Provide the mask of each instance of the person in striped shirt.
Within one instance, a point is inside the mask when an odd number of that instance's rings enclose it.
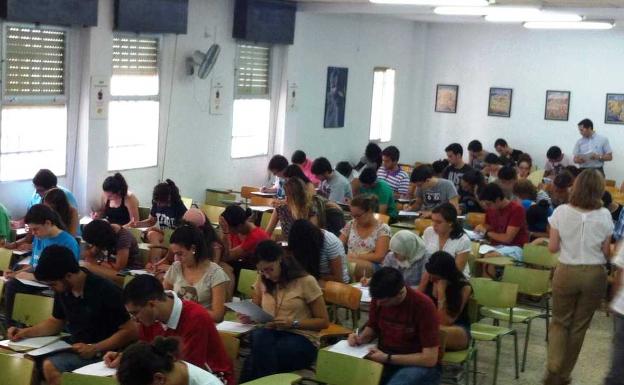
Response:
[[[408,174],[399,167],[399,162],[400,152],[398,148],[394,146],[388,146],[382,152],[382,166],[377,171],[377,175],[378,179],[383,180],[391,187],[395,198],[398,198],[407,196],[410,182]]]

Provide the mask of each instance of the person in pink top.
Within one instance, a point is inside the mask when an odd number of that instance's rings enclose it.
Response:
[[[308,159],[304,151],[300,150],[296,150],[291,157],[291,163],[298,165],[302,169],[304,173],[316,187],[320,184],[320,180],[313,174],[311,170],[313,162],[313,160]]]

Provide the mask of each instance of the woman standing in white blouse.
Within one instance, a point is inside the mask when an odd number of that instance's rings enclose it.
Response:
[[[545,385],[570,384],[570,375],[574,367],[583,344],[585,334],[595,311],[600,305],[607,286],[607,275],[605,267],[610,249],[610,240],[614,225],[609,211],[603,207],[601,199],[604,192],[604,179],[600,173],[594,170],[586,169],[575,180],[569,203],[557,207],[550,219],[550,236],[549,249],[551,253],[560,252],[559,264],[555,271],[552,284],[553,305],[548,352],[547,368],[544,380]]]

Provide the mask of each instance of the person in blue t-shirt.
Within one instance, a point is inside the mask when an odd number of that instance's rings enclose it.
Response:
[[[58,188],[64,192],[70,205],[73,207],[78,208],[76,199],[70,190],[64,187],[57,185],[58,180],[56,175],[51,171],[47,169],[40,169],[35,175],[32,180],[35,190],[28,205],[28,209],[37,204],[42,203],[42,199],[48,191],[54,188]]]
[[[65,230],[65,227],[59,216],[54,210],[47,206],[42,204],[36,204],[29,209],[23,220],[29,228],[29,233],[33,236],[32,249],[32,256],[29,264],[25,265],[20,265],[19,269],[15,271],[5,271],[4,275],[8,280],[5,285],[5,310],[7,315],[11,315],[12,313],[15,296],[18,293],[24,293],[31,294],[38,293],[45,288],[29,285],[27,281],[35,281],[33,272],[39,262],[39,258],[43,250],[50,245],[59,245],[64,246],[71,250],[77,262],[80,257],[80,249],[78,243],[74,237]],[[11,325],[11,320],[7,320],[8,324]]]

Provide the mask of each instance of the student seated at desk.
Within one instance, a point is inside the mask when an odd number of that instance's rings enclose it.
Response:
[[[74,236],[79,236],[81,235],[78,212],[76,208],[70,205],[66,194],[58,188],[53,188],[46,193],[42,203],[53,209],[59,216],[63,223],[66,227],[68,232]]]
[[[518,174],[518,179],[521,180],[526,179],[530,175],[533,170],[533,166],[532,159],[529,154],[524,153],[519,157],[517,166],[516,166]]]
[[[475,231],[483,234],[485,239],[490,241],[497,250],[484,255],[484,257],[497,257],[503,255],[518,261],[522,261],[523,250],[522,247],[529,241],[529,237],[526,220],[525,212],[521,204],[515,201],[510,201],[505,195],[501,187],[495,183],[490,183],[485,188],[480,195],[480,199],[486,208],[486,216],[484,225],[478,225],[475,229]],[[494,276],[494,266],[489,266],[487,272],[490,276]]]
[[[284,185],[286,197],[286,201],[278,203],[272,213],[266,229],[267,235],[272,236],[278,222],[281,224],[282,235],[284,239],[288,239],[290,229],[294,221],[301,219],[307,219],[318,225],[318,214],[316,205],[315,207],[313,196],[308,195],[304,182],[298,178],[294,177],[288,179]]]
[[[239,206],[228,206],[219,218],[219,223],[222,234],[222,240],[224,248],[224,260],[234,268],[236,277],[241,268],[246,268],[253,269],[255,266],[255,260],[254,253],[259,242],[270,238],[268,234],[261,228],[255,226],[249,219],[252,214],[252,210],[248,208],[245,210]]]
[[[299,167],[302,172],[310,181],[314,186],[319,186],[320,182],[312,172],[311,170],[313,162],[313,160],[308,159],[306,153],[301,150],[296,150],[291,157],[291,161],[292,165]]]
[[[464,174],[473,170],[471,166],[467,164],[463,161],[463,147],[458,143],[453,143],[444,148],[447,155],[447,159],[449,162],[449,166],[445,168],[442,174],[442,178],[449,180],[453,183],[458,193],[461,189],[461,180]]]
[[[160,337],[169,337],[176,338],[181,344],[178,357],[194,365],[210,372],[226,385],[235,384],[233,365],[226,353],[223,343],[216,329],[215,324],[208,312],[200,305],[194,302],[181,299],[173,292],[165,291],[161,283],[155,277],[148,275],[140,275],[127,284],[123,291],[123,302],[128,313],[137,321],[140,341],[151,342]],[[121,364],[125,360],[125,355],[114,351],[108,351],[104,357],[104,361],[107,366],[121,369]]]
[[[336,164],[335,169],[338,172],[342,175],[350,182],[351,182],[359,175],[357,171],[356,172],[350,162],[346,161],[341,161]]]
[[[527,223],[530,239],[542,237],[548,237],[548,217],[552,214],[553,210],[550,206],[549,199],[544,199],[538,195],[537,188],[528,179],[520,179],[515,185],[513,191],[514,196],[519,200],[526,212]],[[543,194],[548,198],[547,194]]]
[[[120,173],[116,173],[112,176],[110,176],[105,179],[102,186],[103,192],[101,200],[101,210],[91,213],[92,219],[106,219],[111,223],[126,227],[133,225],[140,220],[138,210],[139,202],[136,196],[128,190],[128,186],[124,177]]]
[[[395,200],[392,188],[384,180],[378,179],[377,173],[372,168],[365,168],[360,174],[359,178],[361,185],[360,194],[369,194],[377,197],[378,205],[377,212],[388,216],[393,220],[395,220],[398,214]]]
[[[305,175],[300,167],[291,163],[284,172],[284,178],[287,180],[294,177],[301,179],[304,183],[306,188],[307,193],[312,197],[316,194],[316,188],[309,178]]]
[[[83,253],[83,266],[93,273],[116,282],[119,281],[118,273],[125,269],[140,269],[144,268],[144,263],[139,254],[139,248],[136,239],[130,231],[118,225],[111,224],[104,220],[97,219],[84,226],[83,239],[86,243]]]
[[[137,329],[123,305],[120,288],[108,280],[97,276],[79,266],[72,251],[61,245],[52,245],[45,249],[35,270],[35,276],[38,280],[49,284],[55,293],[53,311],[50,318],[31,327],[20,329],[12,327],[8,331],[8,338],[14,341],[27,338],[56,335],[63,331],[68,331],[71,350],[48,354],[42,364],[43,377],[48,385],[61,385],[61,373],[68,372],[100,360],[99,356],[101,352],[123,348],[138,337]]]
[[[466,277],[470,277],[470,272],[468,264],[468,259],[472,248],[472,244],[457,217],[457,212],[452,204],[446,203],[436,207],[432,212],[432,226],[428,227],[423,234],[423,239],[427,250],[427,254],[431,255],[439,251],[443,251],[449,253],[454,259],[458,270],[463,272]],[[423,278],[420,284],[420,290],[424,290],[426,285],[430,278],[427,273],[423,273]]]
[[[268,166],[268,170],[273,174],[275,178],[275,183],[270,187],[262,187],[261,191],[269,193],[275,193],[279,199],[283,199],[284,196],[283,185],[285,181],[284,178],[284,173],[289,164],[287,159],[282,155],[277,154],[273,156],[269,162]]]
[[[300,219],[293,223],[288,240],[288,248],[306,271],[317,279],[322,286],[325,281],[332,281],[346,283],[350,283],[350,278],[348,270],[344,246],[338,237],[326,230],[320,229],[308,220]]]
[[[386,182],[391,188],[393,192],[394,198],[406,197],[408,193],[410,180],[409,175],[399,167],[400,150],[394,146],[387,146],[382,152],[382,166],[377,171],[377,178]]]
[[[498,179],[498,174],[499,170],[503,167],[503,160],[494,153],[490,153],[485,156],[484,163],[483,173],[487,183],[493,182]]]
[[[575,177],[572,173],[566,170],[563,170],[554,178],[550,193],[551,201],[553,208],[560,206],[569,202],[571,192]]]
[[[482,213],[485,211],[478,199],[479,193],[486,186],[483,174],[479,171],[475,170],[471,170],[463,175],[460,183],[462,188],[458,191],[459,195],[459,205],[463,213],[465,214],[473,212]]]
[[[273,241],[267,240],[259,244],[256,251],[257,261],[257,269],[260,274],[254,286],[253,302],[275,318],[261,328],[255,329],[250,333],[251,353],[244,362],[240,382],[246,382],[261,377],[277,373],[289,372],[308,368],[316,358],[318,345],[317,332],[329,326],[329,319],[326,306],[321,289],[316,279],[305,271],[294,258],[285,257],[282,247]],[[239,315],[240,322],[251,323],[250,317]]]
[[[360,159],[358,163],[354,168],[355,170],[360,171],[364,168],[372,168],[376,171],[381,166],[383,162],[382,157],[382,149],[377,144],[373,142],[369,142],[366,147],[364,155]]]
[[[170,248],[176,260],[165,275],[163,283],[165,289],[172,290],[184,299],[199,303],[207,310],[216,323],[221,322],[225,313],[224,305],[228,286],[230,279],[220,266],[212,261],[212,249],[206,245],[202,232],[192,224],[188,223],[177,228],[171,236]]]
[[[355,275],[356,281],[365,276],[370,277],[380,266],[384,258],[388,251],[391,232],[389,226],[376,219],[374,213],[374,209],[377,205],[377,198],[372,195],[358,195],[351,201],[350,209],[353,219],[347,223],[341,232],[340,239],[347,248],[347,256],[348,262],[356,262]]]
[[[349,182],[343,175],[333,170],[331,164],[328,159],[322,157],[315,159],[311,170],[321,182],[318,193],[322,196],[332,201],[340,203],[346,203],[353,197],[351,184]]]
[[[391,238],[389,247],[390,251],[385,257],[382,266],[389,267],[399,270],[402,274],[406,285],[410,287],[417,287],[421,282],[424,271],[424,265],[427,260],[426,256],[427,252],[424,242],[421,237],[414,232],[409,230],[400,230]],[[364,285],[369,285],[370,278],[363,278],[359,281]]]
[[[162,246],[164,242],[164,229],[175,229],[186,212],[187,208],[182,201],[178,188],[172,180],[168,179],[165,182],[157,184],[153,189],[152,200],[152,205],[149,217],[143,221],[139,221],[131,225],[133,227],[148,227],[144,240],[152,245],[159,246],[150,249],[150,260],[157,259],[157,264],[166,262],[159,259],[167,257],[168,251]]]
[[[173,338],[167,338],[157,337],[153,343],[139,342],[125,349],[116,374],[116,378],[120,385],[148,385],[157,384],[180,385],[225,385],[215,376],[203,368],[178,359],[179,341]]]
[[[472,289],[464,274],[457,268],[454,257],[445,251],[439,251],[431,255],[425,267],[429,277],[429,281],[424,291],[433,301],[437,307],[440,324],[440,329],[446,332],[446,350],[455,351],[467,349],[471,338],[467,303],[472,293]]]
[[[485,165],[484,162],[485,158],[488,154],[488,152],[484,150],[481,142],[477,140],[472,140],[467,147],[469,154],[469,165],[475,170],[479,171],[483,170]]]
[[[511,148],[505,139],[500,138],[495,141],[494,146],[496,151],[505,165],[509,165],[513,167],[517,166],[520,157],[524,152],[520,150]]]
[[[426,165],[422,165],[415,168],[411,175],[411,182],[416,186],[415,201],[409,209],[413,211],[423,211],[423,217],[430,217],[432,209],[440,204],[448,202],[452,204],[459,212],[459,197],[456,189],[452,182],[448,180],[436,177],[431,166]]]
[[[5,284],[4,293],[6,314],[12,315],[15,297],[17,293],[35,294],[40,292],[45,288],[28,285],[21,282],[17,279],[34,280],[33,272],[39,263],[40,257],[45,249],[52,245],[59,245],[67,247],[73,254],[76,264],[80,256],[80,248],[75,238],[66,231],[57,213],[47,206],[40,204],[36,204],[29,209],[24,219],[25,223],[28,225],[33,236],[32,251],[31,261],[29,265],[20,265],[21,269],[13,272],[7,271],[4,272],[4,277],[9,279]],[[4,246],[10,248],[16,244],[14,243]],[[8,316],[6,322],[11,325],[10,317]]]
[[[381,381],[381,385],[440,385],[441,369],[439,362],[439,350],[440,346],[438,317],[436,307],[429,297],[422,293],[406,286],[402,276],[398,270],[388,267],[383,267],[374,274],[370,282],[370,293],[372,298],[369,319],[363,330],[358,334],[349,334],[348,341],[351,346],[366,344],[378,338],[378,345],[365,358],[385,365]]]
[[[544,168],[545,171],[544,176],[546,178],[553,178],[557,175],[564,170],[564,168],[573,164],[572,160],[566,155],[562,151],[560,147],[556,146],[551,146],[548,150],[546,155],[547,159]]]

